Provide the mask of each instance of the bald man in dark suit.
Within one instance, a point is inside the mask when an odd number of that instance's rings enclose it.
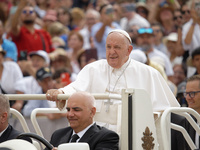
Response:
[[[10,106],[8,97],[4,96],[6,95],[0,94],[0,143],[1,143],[8,140],[15,139],[19,134],[20,136],[21,132],[16,130],[8,123],[10,111]],[[30,142],[31,142],[33,141],[29,138],[22,138]]]
[[[118,150],[119,148],[119,138],[118,134],[113,131],[107,129],[103,127],[101,127],[97,125],[93,122],[93,118],[96,112],[96,108],[94,106],[95,99],[94,98],[91,94],[84,92],[79,92],[75,93],[68,99],[67,104],[67,118],[70,124],[70,127],[67,127],[62,129],[56,130],[53,134],[51,138],[50,143],[55,147],[54,150],[58,149],[57,148],[60,144],[72,142],[72,136],[76,134],[78,135],[78,136],[75,142],[85,142],[89,144],[90,148],[90,150]]]

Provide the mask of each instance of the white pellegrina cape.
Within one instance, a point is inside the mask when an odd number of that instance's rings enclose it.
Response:
[[[175,97],[168,86],[166,82],[163,78],[158,71],[151,67],[131,59],[130,63],[124,72],[124,75],[127,83],[126,84],[127,88],[139,89],[143,89],[147,91],[147,92],[150,96],[152,103],[153,108],[153,112],[159,112],[164,110],[169,107],[180,107],[180,106]],[[105,93],[107,87],[109,83],[109,73],[110,67],[107,62],[107,60],[99,60],[85,66],[79,73],[76,80],[70,84],[63,88],[61,88],[62,91],[67,94],[71,94],[77,91],[84,91],[92,93]],[[56,104],[60,110],[61,109],[66,108],[66,104],[60,103]],[[120,94],[122,93],[117,93]]]

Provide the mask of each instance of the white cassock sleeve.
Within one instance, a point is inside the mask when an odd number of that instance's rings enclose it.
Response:
[[[70,84],[65,87],[60,89],[61,90],[66,94],[72,94],[78,91],[85,91],[91,93],[104,93],[108,82],[107,79],[107,61],[105,60],[100,60],[102,61],[97,61],[88,65],[87,65],[81,70],[77,76],[76,80]],[[58,102],[57,106],[60,110],[66,107],[66,105],[64,101],[60,104]]]

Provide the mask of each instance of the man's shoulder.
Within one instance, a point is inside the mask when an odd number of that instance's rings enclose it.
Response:
[[[15,138],[23,132],[21,132],[15,129],[14,129],[10,124],[6,130],[3,135],[5,135],[9,138],[7,139],[14,139]]]
[[[64,128],[60,128],[62,129],[55,130],[53,134],[55,135],[66,134],[66,132],[72,131],[72,128],[70,127],[66,127]]]
[[[15,69],[16,67],[18,70],[19,66],[16,62],[12,61],[4,61],[3,63],[4,67]]]
[[[150,23],[144,18],[137,14],[134,15],[134,16],[129,22],[130,25],[135,25],[135,24],[140,26],[141,27],[150,27]]]
[[[187,31],[193,22],[193,20],[191,19],[183,25],[182,29],[185,30],[187,29]]]
[[[88,68],[92,68],[100,70],[98,69],[102,68],[105,68],[103,67],[108,66],[107,60],[105,59],[102,59],[98,60],[94,62],[90,63],[87,65],[85,66]],[[101,68],[99,68],[99,67],[100,67]]]
[[[41,35],[41,34],[45,36],[46,38],[46,36],[50,36],[50,35],[46,30],[42,29],[35,29],[35,31],[36,33]]]
[[[155,55],[159,55],[159,56],[164,58],[168,58],[167,55],[160,51],[154,48],[155,49],[151,52],[150,53],[150,54]]]
[[[95,133],[103,135],[110,134],[119,135],[117,133],[113,131],[108,129],[105,127],[98,125],[96,123],[92,126],[91,127],[91,128],[87,130],[93,130]]]
[[[129,70],[134,71],[134,70],[137,71],[141,70],[143,72],[141,73],[145,73],[143,71],[154,73],[158,74],[157,73],[157,70],[150,66],[142,63],[135,60],[132,60],[131,62],[131,66],[130,64]]]

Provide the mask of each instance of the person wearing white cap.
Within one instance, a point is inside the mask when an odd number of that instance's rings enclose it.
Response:
[[[21,87],[17,89],[20,89],[23,93],[28,94],[41,94],[42,88],[38,81],[36,79],[36,74],[39,69],[44,67],[48,67],[50,62],[49,56],[48,56],[47,52],[46,52],[42,50],[38,50],[40,51],[35,51],[30,53],[29,55],[30,59],[22,61],[19,62],[21,69],[26,71],[29,75],[22,78],[16,82],[17,87]],[[27,110],[31,110],[29,107]],[[38,103],[37,107],[39,105]],[[25,107],[27,107],[26,104]],[[32,107],[34,107],[33,105]],[[39,104],[39,101],[38,102]]]
[[[175,32],[170,33],[164,40],[164,44],[165,42],[168,51],[168,55],[170,59],[170,61],[172,65],[172,67],[176,64],[182,64],[183,57],[182,56],[178,56],[177,48],[178,34]]]
[[[137,89],[145,89],[150,96],[153,106],[153,112],[161,112],[169,107],[179,107],[178,102],[169,88],[166,82],[156,70],[148,66],[129,58],[129,56],[132,50],[131,40],[127,32],[123,30],[114,30],[109,33],[106,42],[106,56],[107,60],[99,60],[89,64],[84,67],[79,73],[76,80],[63,88],[59,89],[51,89],[47,91],[46,96],[47,100],[56,101],[58,94],[70,94],[74,93],[78,91],[86,91],[92,93],[115,93],[120,94],[122,89],[130,88]],[[66,109],[65,103],[66,104],[65,100],[58,102],[57,100],[57,105],[59,109]],[[112,109],[111,105],[109,109]]]
[[[28,76],[30,75],[34,77],[35,77],[35,75],[36,71],[42,67],[48,67],[50,63],[50,59],[47,52],[43,50],[37,50],[39,51],[34,51],[29,53],[28,55],[28,59],[23,61],[19,61],[18,63],[24,75],[24,76]]]
[[[148,54],[148,58],[151,59],[153,57],[158,56],[162,58],[163,59],[164,59],[166,75],[170,81],[174,73],[173,72],[172,66],[169,59],[165,54],[158,50],[153,47],[153,29],[151,28],[140,28],[138,31],[138,37],[139,41],[140,41],[138,45],[142,51],[143,49],[143,51]]]

